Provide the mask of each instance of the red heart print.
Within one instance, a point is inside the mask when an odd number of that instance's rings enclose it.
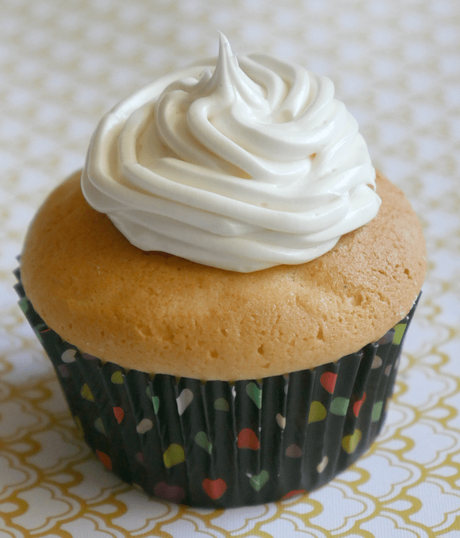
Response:
[[[112,462],[109,456],[106,454],[98,450],[96,450],[96,454],[107,470],[111,471],[112,469]]]
[[[360,410],[362,406],[366,399],[366,393],[364,393],[361,399],[356,401],[353,406],[353,412],[356,417],[358,417]]]
[[[332,372],[326,372],[321,375],[320,382],[324,389],[331,394],[335,393],[334,392],[337,378],[337,374],[336,374]]]
[[[260,448],[260,444],[259,440],[253,430],[249,428],[245,428],[239,433],[238,438],[238,448],[245,448],[253,450],[257,450]]]
[[[124,412],[122,408],[120,407],[114,407],[113,410],[114,414],[116,419],[119,424],[121,423],[124,417]]]
[[[222,479],[210,480],[212,479],[204,479],[202,485],[203,488],[206,493],[211,499],[216,500],[220,498],[225,492],[227,488],[226,482]]]
[[[306,493],[306,490],[302,489],[298,490],[293,490],[288,493],[281,498],[285,499],[288,499],[295,496]]]

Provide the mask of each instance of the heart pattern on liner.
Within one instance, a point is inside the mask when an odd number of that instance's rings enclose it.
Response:
[[[402,340],[412,313],[385,337],[354,354],[313,369],[262,379],[231,382],[197,380],[160,374],[154,375],[132,370],[127,371],[109,362],[104,363],[92,355],[81,353],[45,325],[23,294],[22,304],[28,320],[40,337],[53,364],[79,430],[104,466],[128,482],[137,484],[149,494],[168,501],[206,507],[230,507],[270,502],[316,489],[350,466],[369,447],[382,427],[387,401],[392,392]]]
[[[276,416],[276,421],[279,426],[281,429],[285,429],[286,425],[286,418],[284,417],[279,413]]]
[[[64,351],[61,356],[61,360],[65,363],[70,363],[75,361],[76,359],[75,357],[77,350],[71,348]]]
[[[165,482],[161,482],[156,484],[154,488],[154,493],[156,497],[162,498],[171,502],[178,503],[182,501],[185,496],[185,492],[183,488],[179,486],[169,485]]]
[[[257,475],[253,476],[250,477],[250,484],[253,488],[257,492],[261,490],[268,481],[270,476],[268,472],[269,471],[263,470]]]
[[[193,400],[193,395],[192,391],[186,388],[187,389],[182,390],[182,391],[179,396],[176,400],[177,404],[177,408],[179,415],[182,415]]]
[[[329,458],[326,456],[324,456],[324,457],[318,465],[317,468],[318,473],[322,473],[326,468],[329,462]]]
[[[213,480],[209,479],[204,479],[202,485],[203,489],[206,493],[211,499],[216,500],[223,496],[227,488],[227,485],[224,480],[220,479]]]
[[[145,418],[140,421],[136,427],[136,431],[140,434],[143,434],[147,432],[153,428],[153,421],[147,418]]]
[[[337,380],[337,374],[329,371],[322,374],[320,380],[321,385],[323,386],[325,390],[331,394],[333,394],[335,389],[335,387]]]
[[[237,437],[238,448],[242,449],[246,449],[257,450],[260,448],[260,443],[258,438],[254,431],[249,428],[244,428],[246,429],[241,430]]]

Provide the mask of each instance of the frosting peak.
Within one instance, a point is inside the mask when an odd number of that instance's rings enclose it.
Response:
[[[221,35],[217,61],[190,67],[162,78],[119,104],[103,118],[92,139],[82,180],[83,193],[91,206],[107,214],[129,241],[141,249],[163,251],[200,263],[233,271],[250,272],[281,264],[300,264],[320,256],[332,248],[342,235],[370,221],[378,211],[380,200],[375,191],[375,175],[365,143],[358,131],[357,123],[339,101],[335,100],[332,82],[299,66],[264,55],[234,56],[225,37]]]

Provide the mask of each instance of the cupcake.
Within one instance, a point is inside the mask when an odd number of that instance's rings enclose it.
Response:
[[[156,497],[195,506],[228,507],[265,503],[320,487],[352,464],[370,446],[382,427],[387,403],[393,389],[401,348],[425,275],[425,245],[419,221],[401,191],[374,168],[356,122],[334,95],[332,81],[296,65],[260,54],[234,57],[225,38],[221,36],[218,58],[163,77],[117,105],[99,124],[90,144],[85,167],[53,191],[38,212],[29,229],[17,273],[20,304],[54,366],[71,412],[89,445],[107,469]]]

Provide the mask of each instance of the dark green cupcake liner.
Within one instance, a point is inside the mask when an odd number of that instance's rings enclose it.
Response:
[[[113,471],[126,482],[138,485],[148,494],[170,501],[194,506],[224,508],[266,503],[313,490],[325,484],[347,468],[369,448],[381,429],[385,416],[387,403],[393,389],[403,340],[416,307],[399,323],[379,340],[337,361],[311,369],[262,379],[231,382],[199,380],[160,374],[153,375],[134,370],[128,370],[79,351],[45,324],[25,295],[17,270],[18,283],[15,287],[20,297],[19,304],[53,364],[72,413],[88,444],[108,470]]]

